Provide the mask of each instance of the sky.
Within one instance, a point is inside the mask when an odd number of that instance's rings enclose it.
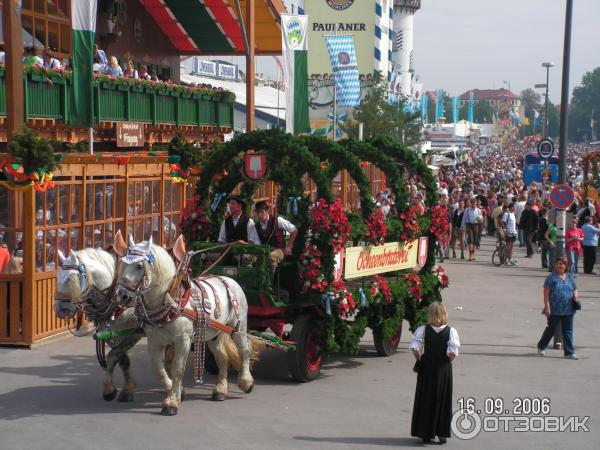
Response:
[[[509,82],[513,92],[517,94],[537,83],[545,83],[546,69],[541,67],[541,63],[547,61],[554,62],[557,66],[550,69],[550,100],[560,104],[560,88],[561,84],[566,0],[422,0],[422,9],[415,14],[414,56],[415,70],[426,90],[444,89],[452,95],[458,95],[470,89],[489,89],[507,87],[503,81]],[[581,82],[582,76],[600,65],[600,0],[574,0],[570,82],[571,88]]]

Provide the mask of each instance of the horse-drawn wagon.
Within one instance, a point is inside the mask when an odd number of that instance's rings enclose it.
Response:
[[[337,143],[314,137],[293,137],[277,130],[245,133],[225,144],[217,144],[203,159],[201,175],[196,180],[197,195],[185,209],[181,226],[191,250],[186,252],[182,239],[177,239],[171,255],[150,240],[125,244],[118,232],[113,251],[122,258],[107,255],[91,257],[85,250],[64,258],[58,275],[57,312],[66,318],[82,307],[99,326],[96,339],[112,339],[104,385],[104,399],[111,400],[117,396],[112,373],[117,363],[124,369],[126,385],[118,400],[132,402],[135,383],[129,371],[127,352],[145,333],[153,366],[168,394],[163,403],[163,414],[176,414],[183,396],[182,377],[190,347],[195,344],[194,377],[201,380],[203,368],[210,361],[204,343],[213,354],[218,376],[212,398],[223,401],[227,394],[227,369],[230,361],[239,369],[238,385],[243,392],[250,392],[255,384],[249,370],[256,340],[288,351],[289,372],[299,382],[311,381],[319,375],[324,355],[337,351],[355,353],[367,327],[372,329],[376,350],[381,355],[392,355],[399,344],[403,317],[413,326],[422,321],[427,304],[440,298],[440,290],[448,284],[443,269],[435,266],[435,241],[447,235],[447,213],[438,205],[434,179],[424,163],[411,151],[388,139],[376,139],[366,142],[344,141]],[[273,241],[258,240],[259,232],[251,245],[247,235],[227,235],[228,222],[222,225],[226,202],[235,193],[236,202],[228,202],[231,216],[235,205],[249,205],[259,192],[270,192],[280,215],[287,216],[293,238],[286,243],[282,232],[276,242],[286,249],[275,263],[273,259]],[[370,163],[384,172],[387,184],[396,196],[396,210],[387,221],[373,201],[370,181],[363,170]],[[348,213],[331,190],[340,173],[354,185],[341,184],[342,192],[353,189],[360,194],[356,212]],[[426,205],[410,205],[404,177],[417,176],[427,191]],[[249,226],[250,222],[236,214],[237,222]],[[263,225],[261,215],[254,229]],[[268,189],[263,186],[267,178],[271,183]],[[269,226],[280,223],[274,217]],[[190,263],[195,275],[189,276]]]
[[[324,356],[333,351],[355,352],[367,326],[371,328],[377,353],[383,357],[394,353],[399,343],[404,316],[414,325],[421,319],[424,308],[432,301],[440,298],[439,290],[448,283],[442,268],[434,268],[434,249],[438,238],[445,234],[445,213],[438,210],[435,182],[427,167],[413,152],[390,140],[378,139],[367,142],[344,141],[336,143],[315,137],[294,137],[275,130],[246,133],[225,144],[221,144],[206,156],[197,184],[197,196],[184,214],[183,230],[194,249],[206,251],[215,245],[229,194],[234,193],[248,207],[268,180],[274,208],[269,212],[284,216],[299,229],[290,253],[275,269],[267,262],[271,248],[267,245],[231,244],[226,258],[214,263],[207,251],[194,263],[195,270],[234,278],[244,289],[249,304],[248,327],[258,333],[270,330],[281,342],[295,346],[288,354],[288,367],[293,378],[303,383],[318,377]],[[369,164],[379,168],[396,198],[397,215],[385,220],[374,201],[371,183],[364,170]],[[419,215],[408,199],[406,180],[410,175],[417,176],[427,189],[427,213]],[[343,210],[340,196],[331,191],[341,172],[348,184],[339,190],[352,188],[359,193],[355,214]]]

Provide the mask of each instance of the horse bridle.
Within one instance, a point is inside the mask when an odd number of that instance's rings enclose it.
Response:
[[[128,280],[120,280],[117,282],[116,293],[116,298],[121,298],[126,300],[127,306],[131,306],[132,303],[137,303],[140,299],[143,303],[143,295],[150,290],[150,284],[145,265],[143,265],[143,273],[138,283],[133,283]],[[143,263],[143,261],[147,261],[151,267],[153,266],[155,258],[154,254],[150,252],[148,253],[137,252],[133,251],[120,259],[126,264]],[[130,258],[130,262],[126,261],[126,258]]]
[[[76,274],[79,280],[82,300],[76,301],[71,298],[61,297],[57,294],[55,294],[55,299],[63,301],[67,301],[73,303],[80,304],[84,302],[85,294],[89,287],[87,281],[87,271],[85,266],[82,262],[78,264],[69,264],[61,266],[61,270]]]

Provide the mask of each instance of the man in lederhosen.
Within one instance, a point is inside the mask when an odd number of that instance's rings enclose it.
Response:
[[[255,229],[261,244],[270,245],[271,249],[268,259],[268,264],[273,274],[277,266],[287,255],[291,255],[293,247],[298,231],[296,227],[290,222],[284,218],[268,214],[271,207],[268,201],[258,201],[255,206],[255,211],[258,218],[258,222]],[[284,231],[290,234],[287,244],[285,243]]]
[[[235,195],[227,197],[228,207],[228,215],[221,225],[218,241],[222,243],[229,243],[239,241],[242,243],[247,243],[260,244],[260,240],[256,234],[255,224],[252,218],[248,217],[244,212],[246,205],[243,199]]]
[[[221,225],[218,241],[222,243],[231,243],[235,242],[244,243],[261,244],[257,235],[254,221],[244,213],[246,204],[242,198],[236,195],[232,195],[227,198],[228,206],[227,216]],[[252,266],[256,258],[251,255],[243,254],[241,260],[242,266]],[[224,260],[224,264],[235,264],[237,259],[229,255]]]

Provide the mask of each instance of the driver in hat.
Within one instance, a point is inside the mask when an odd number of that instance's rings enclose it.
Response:
[[[219,235],[218,241],[222,243],[229,243],[239,241],[246,243],[261,244],[257,235],[254,221],[244,213],[246,206],[245,202],[240,196],[232,195],[227,198],[229,213],[227,218],[222,222]]]
[[[297,227],[284,218],[270,214],[271,204],[267,201],[260,201],[255,204],[254,209],[259,221],[256,225],[256,232],[262,244],[270,245],[271,249],[268,259],[268,263],[273,273],[280,262],[284,259],[286,255],[291,255],[293,246],[298,233]],[[290,236],[286,245],[284,235],[286,231]]]

